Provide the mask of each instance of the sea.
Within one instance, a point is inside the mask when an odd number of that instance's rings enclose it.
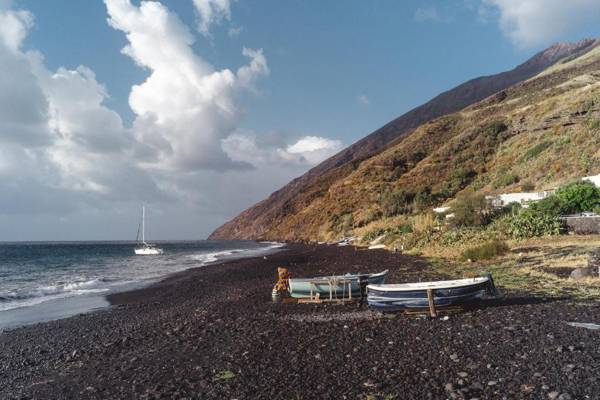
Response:
[[[34,242],[0,243],[0,331],[24,325],[62,318],[107,307],[106,294],[139,288],[156,282],[170,274],[192,268],[197,268],[227,260],[266,255],[278,251],[284,244],[272,242],[233,241],[166,241],[155,243],[164,250],[164,254],[153,256],[138,256],[134,254],[135,242]]]

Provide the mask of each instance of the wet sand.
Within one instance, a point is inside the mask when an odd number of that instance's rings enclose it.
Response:
[[[451,398],[508,399],[523,398],[600,399],[600,332],[568,326],[567,321],[600,322],[600,309],[597,303],[580,303],[566,299],[544,299],[513,294],[482,302],[480,307],[444,320],[379,314],[353,305],[272,304],[271,293],[278,266],[287,266],[296,277],[349,272],[376,272],[390,268],[389,282],[405,282],[436,277],[423,259],[381,251],[356,250],[351,247],[290,245],[286,251],[270,256],[235,261],[184,271],[148,288],[109,296],[111,309],[30,326],[0,333],[0,399],[41,398],[45,399],[78,398],[323,399],[442,399]]]

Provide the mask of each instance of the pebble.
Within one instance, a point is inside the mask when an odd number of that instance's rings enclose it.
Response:
[[[382,399],[389,395],[404,399],[539,399],[569,400],[597,398],[600,387],[592,357],[598,348],[585,332],[562,331],[563,320],[600,320],[599,307],[580,307],[561,300],[545,303],[519,298],[518,305],[508,302],[500,307],[484,307],[454,315],[444,323],[398,315],[394,321],[354,306],[275,304],[269,302],[274,273],[278,265],[288,265],[295,276],[325,275],[345,270],[349,272],[390,270],[389,281],[429,278],[428,270],[408,256],[350,252],[340,259],[335,255],[346,250],[334,249],[324,253],[292,244],[293,250],[270,256],[268,261],[250,259],[188,271],[149,289],[119,295],[128,305],[100,312],[0,333],[0,399],[35,398],[170,398],[239,399],[312,398],[366,399],[369,395]],[[234,378],[215,380],[215,375],[229,370]],[[503,329],[506,320],[517,329]],[[418,371],[407,370],[407,365],[418,365]],[[552,332],[557,338],[551,340],[548,333]]]

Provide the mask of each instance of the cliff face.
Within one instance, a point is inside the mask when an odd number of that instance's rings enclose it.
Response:
[[[441,151],[447,142],[459,134],[458,130],[476,131],[482,122],[494,118],[507,121],[509,132],[531,128],[514,119],[515,103],[525,107],[524,99],[536,97],[536,101],[543,102],[552,97],[548,92],[578,76],[587,76],[596,71],[596,56],[598,41],[590,39],[568,44],[557,44],[539,53],[514,69],[494,75],[476,78],[445,92],[394,120],[325,161],[242,213],[213,232],[210,239],[314,239],[337,235],[330,219],[350,214],[354,220],[367,210],[378,212],[372,189],[383,190],[374,170],[393,168],[393,176],[385,176],[385,186],[405,187],[415,193],[419,190],[431,191],[436,182],[428,182],[429,176],[409,178],[418,170],[425,167],[429,155]],[[340,187],[347,187],[341,192],[352,191],[364,192],[366,202],[352,195],[340,198]],[[453,161],[446,172],[458,171],[467,168],[466,160],[462,165]],[[478,170],[487,169],[489,160],[487,158],[471,169],[478,175]],[[496,153],[502,141],[497,141],[487,150],[489,158]],[[402,159],[384,161],[390,152],[402,153]],[[356,183],[357,174],[365,174],[373,179],[360,179],[360,183]],[[476,144],[479,135],[472,132],[470,139]],[[440,195],[432,203],[444,201],[444,196]],[[446,179],[450,177],[435,176],[433,180]],[[349,205],[348,198],[356,202]],[[531,80],[542,71],[546,72]],[[322,212],[314,207],[322,207]],[[514,105],[506,109],[507,104]]]

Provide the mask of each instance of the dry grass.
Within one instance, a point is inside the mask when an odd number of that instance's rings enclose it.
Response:
[[[567,277],[570,270],[585,265],[589,254],[600,247],[600,235],[590,236],[566,236],[532,239],[511,243],[511,253],[492,262],[468,263],[458,263],[451,260],[439,258],[434,259],[432,263],[436,272],[452,277],[471,276],[488,272],[492,273],[497,284],[507,290],[547,296],[566,296],[578,299],[600,299],[600,278],[588,278],[581,280],[573,280]]]

